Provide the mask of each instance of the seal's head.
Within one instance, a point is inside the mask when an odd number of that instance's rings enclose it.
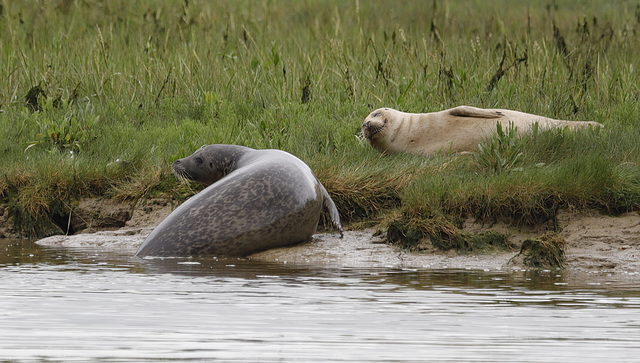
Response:
[[[172,165],[173,174],[180,180],[193,180],[198,182],[207,186],[212,184],[236,169],[236,163],[239,157],[250,149],[241,146],[216,144],[204,146],[189,156],[175,161]]]
[[[387,108],[380,108],[370,113],[365,119],[361,128],[362,135],[372,146],[377,147],[383,142],[386,129],[390,121],[390,112],[394,110]]]

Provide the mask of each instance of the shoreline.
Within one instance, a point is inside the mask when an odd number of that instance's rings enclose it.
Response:
[[[265,262],[347,267],[444,269],[517,270],[530,269],[510,260],[519,253],[519,246],[525,239],[538,237],[548,230],[549,226],[526,227],[516,228],[500,222],[485,226],[469,220],[464,225],[464,230],[476,233],[489,230],[505,233],[517,247],[513,250],[488,253],[464,254],[427,248],[419,252],[410,252],[384,242],[382,237],[376,235],[373,229],[346,230],[342,240],[336,233],[328,232],[316,233],[311,241],[288,247],[274,249],[250,255],[247,259]],[[563,270],[624,273],[635,274],[640,272],[640,213],[631,212],[618,216],[607,216],[594,211],[578,212],[561,211],[558,216],[559,233],[567,242],[565,252],[566,262]],[[130,218],[121,229],[97,230],[93,227],[74,235],[57,235],[37,240],[38,245],[68,248],[103,248],[133,254],[153,228],[175,208],[169,201],[149,200],[133,209]],[[102,214],[112,213],[101,202]]]

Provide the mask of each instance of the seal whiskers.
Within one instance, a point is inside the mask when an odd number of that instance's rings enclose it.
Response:
[[[178,169],[172,166],[172,172],[173,174],[181,183],[185,184],[189,184],[190,177],[186,171],[181,169]]]

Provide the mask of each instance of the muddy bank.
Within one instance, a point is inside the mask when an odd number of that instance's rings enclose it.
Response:
[[[435,250],[428,250],[418,253],[411,253],[384,243],[371,229],[346,231],[343,240],[333,233],[318,233],[311,241],[291,247],[275,249],[251,255],[249,259],[271,262],[302,264],[316,264],[351,267],[437,268],[486,269],[519,269],[524,267],[509,262],[519,251],[485,254],[465,255]],[[565,211],[558,215],[559,234],[566,239],[566,268],[585,271],[640,272],[640,215],[634,212],[614,217],[592,212],[573,213]],[[159,201],[150,201],[133,209],[130,219],[120,229],[90,233],[82,233],[69,236],[53,236],[37,241],[41,245],[67,247],[90,247],[112,249],[133,253],[155,226],[170,213],[175,206],[171,202]],[[468,221],[465,225],[465,230],[477,232],[490,229],[506,233],[516,245],[528,238],[535,238],[544,233],[548,227],[542,226],[535,228],[515,228],[504,224],[482,225]],[[110,215],[108,206],[103,204],[100,210],[102,214]]]

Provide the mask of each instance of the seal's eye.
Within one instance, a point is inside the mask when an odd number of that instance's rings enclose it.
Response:
[[[203,159],[200,157],[196,157],[195,160],[197,164],[201,164],[203,163]]]

